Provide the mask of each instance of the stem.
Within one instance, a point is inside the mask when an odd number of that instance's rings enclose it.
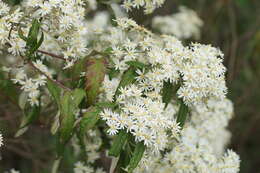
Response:
[[[52,57],[60,59],[65,61],[67,60],[63,57],[52,53],[41,50],[37,50],[38,52],[43,54],[48,55]]]
[[[66,87],[67,86],[65,86],[59,81],[55,80],[51,78],[35,66],[31,61],[27,61],[29,65],[41,74],[48,78],[50,80],[58,85],[62,88],[66,90],[71,91],[71,89]],[[25,59],[21,54],[20,56],[20,58],[21,56],[24,61]]]
[[[66,90],[71,91],[71,89],[66,87],[67,86],[65,86],[59,81],[55,80],[51,78],[39,69],[37,67],[36,68],[32,62],[28,61],[28,64],[40,73],[45,76],[50,80],[55,83],[61,87]]]

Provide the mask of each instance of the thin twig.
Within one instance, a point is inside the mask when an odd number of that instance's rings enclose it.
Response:
[[[51,78],[46,74],[39,69],[30,61],[28,61],[28,64],[40,73],[45,76],[50,80],[55,83],[61,87],[66,90],[71,91],[71,89],[63,85],[60,81],[56,80],[55,80]]]
[[[37,50],[38,52],[43,54],[48,55],[52,57],[60,59],[65,61],[67,60],[63,57],[49,52],[41,50]]]
[[[71,91],[71,89],[63,85],[60,81],[56,80],[55,80],[51,78],[46,74],[36,67],[31,61],[27,61],[29,65],[41,74],[45,76],[46,77],[48,77],[46,78],[60,86],[62,88],[66,90]],[[25,59],[21,54],[20,56],[24,61]]]

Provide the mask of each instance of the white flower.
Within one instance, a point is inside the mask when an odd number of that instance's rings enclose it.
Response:
[[[89,167],[90,166],[85,165],[81,162],[76,162],[74,166],[75,166],[74,169],[74,173],[94,173],[94,172],[93,168]]]
[[[1,133],[0,134],[0,147],[5,144],[3,142],[3,137]]]
[[[124,2],[122,6],[127,10],[125,11],[129,11],[133,8],[138,8],[143,7],[146,9],[144,10],[146,14],[153,12],[155,8],[157,8],[161,6],[164,2],[164,0],[124,0]]]
[[[19,55],[19,53],[21,53],[25,51],[25,48],[26,44],[23,40],[19,39],[15,39],[17,40],[13,40],[9,42],[11,46],[12,47],[8,48],[8,52],[12,53],[14,55]]]
[[[21,172],[14,169],[12,169],[11,168],[10,173],[19,173]]]
[[[201,19],[198,16],[195,11],[192,10],[187,8],[188,7],[181,6],[178,13],[168,16],[157,16],[153,18],[152,24],[153,28],[158,29],[161,33],[166,34],[170,34],[175,36],[180,39],[187,39],[192,37],[196,39],[200,38],[200,28],[202,27],[203,23]]]
[[[5,3],[1,1],[0,4],[1,7],[0,12],[0,16],[1,16],[8,13],[10,9],[7,5],[6,3],[5,5]]]

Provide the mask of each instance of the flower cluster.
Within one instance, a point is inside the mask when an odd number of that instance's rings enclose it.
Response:
[[[151,155],[143,158],[144,165],[143,163],[136,172],[185,172],[208,173],[235,173],[239,172],[239,165],[240,161],[238,155],[231,150],[227,150],[227,152],[222,151],[226,143],[226,137],[225,133],[227,133],[226,126],[233,113],[232,108],[232,103],[228,100],[223,101],[215,100],[210,100],[206,106],[202,107],[200,106],[192,109],[192,119],[190,123],[185,126],[177,142],[173,140],[172,146],[170,151],[163,155],[155,156]],[[206,121],[201,121],[202,117]]]
[[[76,164],[75,162],[74,169],[74,173],[106,173],[100,168],[99,168],[94,171],[94,168],[91,167],[86,165],[81,162],[77,162]]]
[[[28,99],[31,105],[39,105],[40,87],[45,85],[47,77],[45,76],[51,77],[51,73],[48,69],[42,62],[41,60],[37,60],[36,62],[33,62],[34,67],[41,71],[41,72],[45,74],[46,75],[39,75],[35,78],[32,78],[28,77],[23,68],[19,68],[15,70],[16,73],[14,79],[12,79],[14,83],[21,85],[21,89],[25,91],[28,95]]]
[[[111,79],[107,75],[104,80],[103,87],[104,92],[101,98],[110,101],[115,101],[120,105],[118,110],[105,109],[102,113],[101,116],[106,122],[109,127],[108,134],[115,135],[121,130],[125,130],[133,135],[137,141],[142,141],[155,152],[165,149],[169,138],[167,131],[171,128],[172,135],[176,137],[179,132],[179,127],[174,116],[176,112],[175,107],[179,107],[170,103],[168,107],[170,111],[164,110],[165,106],[161,94],[165,82],[168,82],[178,88],[177,92],[177,96],[184,101],[184,103],[191,106],[203,104],[210,98],[224,99],[226,92],[224,76],[225,69],[222,63],[222,55],[219,50],[210,46],[194,43],[187,47],[183,46],[179,40],[171,36],[156,36],[130,19],[120,18],[117,21],[119,27],[113,29],[121,32],[115,32],[110,28],[108,28],[108,35],[100,38],[104,44],[108,41],[108,45],[112,46],[112,66],[120,72],[119,76]],[[145,64],[144,69],[137,69],[133,72],[136,74],[135,83],[125,87],[117,88],[120,80],[131,68],[128,62],[139,62]],[[117,98],[114,97],[118,89],[119,94]]]
[[[223,61],[223,55],[221,51],[209,45],[203,45],[196,43],[197,44],[192,43],[189,48],[184,51],[181,64],[177,63],[180,67],[180,72],[182,76],[182,81],[183,85],[180,88],[177,93],[186,103],[197,103],[207,97],[213,97],[221,99],[225,97],[227,90],[225,83],[225,74],[224,76],[226,70],[222,63]]]
[[[26,44],[23,40],[19,38],[18,33],[19,28],[21,28],[23,33],[28,33],[29,29],[28,27],[20,27],[22,26],[29,26],[33,18],[41,18],[41,27],[44,32],[45,40],[41,47],[43,49],[46,51],[50,51],[53,53],[62,54],[68,63],[65,67],[72,66],[75,61],[86,54],[87,41],[83,39],[87,33],[85,15],[85,8],[86,2],[82,1],[76,1],[72,0],[66,1],[43,1],[27,0],[23,2],[21,7],[14,10],[10,9],[5,3],[1,2],[1,6],[0,13],[1,17],[0,30],[1,31],[0,38],[0,48],[4,48],[4,46],[9,46],[8,51],[14,55],[20,54],[24,52]]]
[[[42,27],[45,32],[45,44],[41,45],[43,49],[48,51],[49,50],[54,53],[62,53],[64,57],[67,61],[67,66],[71,66],[75,60],[85,55],[86,51],[87,41],[83,40],[87,33],[85,17],[85,10],[84,6],[86,2],[81,0],[77,1],[72,0],[64,1],[57,0],[45,1],[41,0],[39,1],[31,0],[27,0],[23,3],[23,7],[26,8],[26,12],[31,12],[34,17],[38,18],[42,17]]]
[[[115,69],[119,70],[122,74],[129,66],[126,62],[131,61],[139,61],[151,66],[151,70],[145,73],[144,74],[141,70],[137,71],[138,75],[138,82],[143,86],[145,90],[161,90],[163,83],[169,81],[176,84],[179,83],[181,86],[178,91],[178,96],[183,99],[186,104],[198,104],[208,97],[224,98],[226,93],[226,89],[224,77],[225,69],[222,63],[223,59],[223,55],[220,50],[210,46],[211,45],[203,45],[196,43],[194,43],[187,47],[183,46],[181,42],[174,37],[164,35],[159,37],[139,26],[133,20],[121,18],[117,20],[119,27],[123,30],[115,29],[121,32],[111,32],[111,29],[108,29],[109,36],[104,36],[100,38],[105,42],[109,42],[110,46],[112,45],[113,53],[114,57],[110,57],[113,61]]]
[[[123,4],[122,6],[128,11],[132,9],[133,8],[137,8],[144,7],[145,10],[144,10],[146,14],[152,13],[155,9],[159,7],[163,4],[165,0],[124,0]]]
[[[133,135],[138,142],[143,141],[146,146],[152,147],[155,152],[165,149],[168,139],[166,132],[168,130],[170,130],[173,136],[177,136],[179,131],[179,127],[172,115],[173,112],[169,109],[164,111],[164,104],[158,92],[152,91],[148,91],[142,90],[142,88],[135,85],[131,85],[127,87],[119,89],[121,93],[118,98],[117,101],[120,105],[121,112],[113,112],[109,109],[105,109],[101,116],[106,122],[109,127],[108,133],[112,135],[116,134],[120,129],[125,129]],[[143,97],[140,96],[143,95]]]
[[[223,55],[220,50],[209,45],[194,43],[186,46],[179,40],[198,36],[202,22],[194,11],[181,7],[180,12],[169,17],[156,17],[153,22],[153,26],[163,33],[172,35],[157,35],[139,25],[134,21],[125,17],[116,19],[113,26],[109,22],[109,16],[107,12],[97,13],[92,20],[87,20],[85,15],[88,10],[96,8],[96,0],[25,0],[18,8],[10,7],[0,1],[0,54],[7,58],[10,53],[15,60],[10,63],[14,66],[2,67],[3,71],[7,72],[12,81],[20,87],[32,106],[44,106],[39,100],[40,96],[46,95],[45,91],[49,90],[54,97],[60,110],[56,117],[57,121],[55,129],[59,129],[60,137],[68,138],[73,143],[75,157],[80,155],[80,149],[86,151],[85,159],[87,163],[77,162],[74,169],[74,173],[104,173],[96,164],[101,157],[106,157],[107,147],[103,140],[111,141],[112,136],[116,136],[122,132],[127,133],[133,141],[128,142],[131,151],[139,143],[145,149],[143,159],[136,172],[143,173],[177,172],[206,173],[237,173],[239,169],[239,157],[231,150],[223,151],[231,135],[226,128],[233,113],[232,103],[226,99],[225,68],[223,64]],[[147,14],[163,4],[164,0],[125,0],[123,6],[128,9],[144,7]],[[44,36],[44,40],[38,49],[27,56],[30,49],[30,31],[35,20],[39,23],[40,31]],[[79,105],[65,105],[71,102],[69,95],[73,94],[74,101]],[[86,66],[82,64],[78,64],[89,58],[94,60]],[[106,63],[98,63],[94,61],[96,57],[105,59]],[[98,80],[88,80],[93,74],[97,76]],[[56,70],[57,74],[54,81],[52,67]],[[185,113],[184,122],[178,117]],[[0,133],[0,146],[4,144]],[[51,86],[45,86],[48,78]],[[35,37],[36,41],[41,35],[37,33]],[[55,57],[59,60],[50,60],[49,57]],[[87,118],[83,116],[86,112],[90,114]],[[186,113],[181,112],[182,107],[186,109]],[[65,59],[65,63],[55,63]],[[67,67],[74,67],[64,72]],[[77,138],[72,135],[78,133]],[[77,60],[77,66],[74,65]]]
[[[8,172],[4,172],[7,173],[19,173],[21,172],[14,169],[12,169]]]
[[[180,39],[187,39],[192,37],[196,39],[200,38],[200,29],[203,25],[203,22],[196,13],[196,12],[183,6],[179,8],[179,12],[171,15],[165,16],[157,16],[153,18],[152,24],[153,28],[159,31],[164,34],[168,34],[173,35]]]

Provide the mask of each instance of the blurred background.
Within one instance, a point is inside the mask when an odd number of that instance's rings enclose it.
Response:
[[[131,11],[130,16],[140,24],[150,28],[153,17],[159,15],[163,16],[172,14],[178,12],[178,7],[182,5],[187,7],[196,11],[204,23],[201,32],[201,38],[195,41],[206,44],[210,44],[221,49],[225,55],[225,59],[224,63],[228,70],[226,77],[229,90],[228,97],[233,101],[235,109],[235,115],[230,124],[229,128],[232,133],[232,139],[228,147],[239,153],[241,160],[241,173],[260,173],[260,0],[166,0],[165,4],[150,15],[143,15],[143,9]],[[39,120],[31,126],[31,130],[21,137],[17,139],[13,137],[20,123],[18,120],[20,116],[19,108],[13,104],[0,92],[0,122],[1,129],[5,129],[2,133],[4,133],[6,146],[2,147],[1,151],[3,160],[1,160],[0,169],[0,173],[2,170],[1,165],[5,165],[5,168],[9,168],[16,167],[33,173],[38,173],[39,171],[47,168],[49,164],[54,158],[53,153],[54,139],[49,139],[49,128],[47,124],[51,119],[46,115],[43,120]],[[100,9],[105,10],[106,6],[99,6]],[[12,164],[7,161],[13,160]],[[187,42],[192,41],[196,40],[188,40]],[[7,81],[6,85],[9,85]]]

